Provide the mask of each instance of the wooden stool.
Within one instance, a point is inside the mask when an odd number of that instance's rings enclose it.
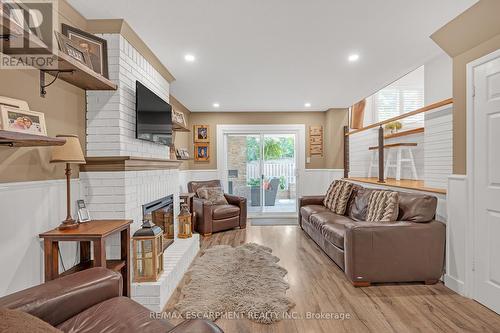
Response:
[[[387,179],[388,172],[390,168],[396,168],[396,180],[401,180],[401,172],[403,163],[409,163],[412,172],[412,176],[414,180],[418,180],[418,177],[415,164],[413,155],[412,148],[417,146],[417,143],[397,143],[393,144],[384,145],[384,149],[388,149],[388,152],[384,169],[384,178]],[[371,171],[374,166],[374,162],[376,153],[376,149],[377,151],[379,146],[369,147],[369,150],[375,150],[370,163],[369,178],[371,175]],[[407,152],[407,158],[403,158],[403,151]],[[395,163],[392,162],[395,152],[396,158]]]

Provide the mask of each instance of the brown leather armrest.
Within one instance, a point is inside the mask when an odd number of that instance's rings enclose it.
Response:
[[[122,288],[122,281],[121,274],[104,268],[92,268],[50,281],[40,285],[7,296],[0,299],[0,307],[5,307],[11,309],[17,309],[28,313],[37,317],[54,326],[56,326],[70,318],[92,306],[111,298],[121,296]]]
[[[315,196],[304,196],[299,199],[299,208],[303,206],[310,205],[323,205],[323,201],[325,197],[324,195],[319,195]]]
[[[345,225],[344,249],[345,253],[345,271],[348,278],[354,282],[402,282],[439,280],[443,272],[444,264],[445,240],[445,226],[442,222],[433,221],[426,223],[415,223],[402,221],[394,223],[354,222]]]
[[[196,197],[193,197],[193,209],[196,214],[196,227],[197,231],[203,234],[207,234],[212,233],[212,209],[213,205],[210,201]]]
[[[194,320],[187,320],[178,325],[167,333],[223,333],[222,329],[219,328],[216,324],[212,322],[207,320],[196,319]]]
[[[240,228],[244,229],[246,227],[247,217],[247,200],[245,197],[235,196],[237,195],[224,194],[226,199],[227,200],[229,204],[237,206],[240,208],[240,215],[239,224]]]

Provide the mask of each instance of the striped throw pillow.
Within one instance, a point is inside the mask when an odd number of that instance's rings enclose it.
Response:
[[[353,189],[353,184],[349,182],[341,180],[335,180],[330,186],[327,192],[323,202],[324,206],[331,210],[333,212],[340,215],[344,215]]]
[[[399,197],[398,192],[380,190],[376,190],[371,193],[369,197],[367,214],[366,221],[373,222],[392,222],[396,221],[398,216],[399,210]]]

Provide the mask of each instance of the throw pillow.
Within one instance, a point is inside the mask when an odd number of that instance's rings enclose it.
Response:
[[[63,333],[60,330],[52,326],[46,322],[40,319],[25,312],[18,310],[12,310],[4,308],[0,308],[0,332],[13,333],[23,332],[44,333]]]
[[[366,220],[372,222],[392,222],[396,221],[398,216],[399,210],[399,197],[398,192],[381,190],[376,190],[371,193],[368,202],[368,207]]]
[[[228,204],[228,203],[224,195],[224,193],[221,187],[205,187],[197,189],[197,193],[198,197],[209,201],[213,204],[216,205],[223,205]]]
[[[327,192],[323,202],[324,206],[331,210],[333,212],[340,215],[344,215],[353,189],[354,184],[346,181],[340,180],[335,180],[330,186]]]

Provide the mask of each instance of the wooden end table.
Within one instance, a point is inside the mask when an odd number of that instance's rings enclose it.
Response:
[[[130,289],[129,268],[130,262],[129,258],[130,250],[130,224],[134,221],[130,220],[95,220],[84,223],[81,223],[78,228],[65,230],[54,229],[38,235],[44,239],[44,254],[45,282],[86,269],[93,267],[104,267],[121,273],[123,280],[123,295],[130,297]],[[62,273],[59,273],[59,241],[75,241],[80,243],[80,263]],[[105,238],[119,231],[121,238],[121,258],[118,260],[107,260],[106,255]],[[94,259],[91,261],[91,241],[93,245]]]

